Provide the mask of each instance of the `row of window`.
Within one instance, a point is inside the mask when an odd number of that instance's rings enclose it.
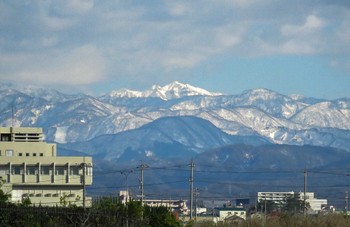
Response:
[[[3,156],[7,156],[9,157],[14,156],[14,150],[10,149],[6,149],[8,150],[5,150],[4,155],[3,153],[0,149],[0,156],[5,155]],[[42,153],[25,153],[26,158],[27,157],[32,156],[36,157],[37,156],[41,156],[41,157],[45,155]],[[24,156],[24,153],[18,153],[18,156]]]
[[[39,166],[26,166],[26,171],[25,173],[28,175],[35,175],[40,173],[42,175],[52,175],[53,171],[53,167],[51,166],[41,166],[40,171],[38,167]],[[11,170],[11,174],[14,175],[19,175],[24,174],[24,168],[23,165],[13,165]],[[55,166],[54,171],[55,169],[54,174],[57,175],[66,175],[68,171],[68,170],[67,166]],[[79,175],[80,166],[70,166],[69,170],[69,174],[72,175]],[[6,174],[7,171],[8,173],[8,168],[1,168],[0,166],[0,172],[2,172]]]
[[[13,134],[13,138],[11,135],[11,134],[6,133],[5,135],[4,133],[0,135],[0,141],[9,142],[7,141],[12,141],[12,139],[13,139],[18,142],[23,141],[30,140],[28,141],[33,140],[37,141],[42,138],[42,135],[37,133],[27,133],[29,134],[23,133],[19,133]]]
[[[44,194],[40,193],[34,194],[36,193],[25,193],[21,196],[24,197],[58,197],[61,195],[58,193],[48,193]],[[68,194],[68,197],[74,197],[77,195],[73,194]]]
[[[238,214],[243,215],[246,213],[244,212],[227,212],[227,215],[240,215]]]
[[[32,156],[36,157],[37,155],[37,153],[32,153],[31,152]],[[26,157],[29,157],[30,155],[30,153],[26,153]],[[42,158],[43,154],[44,153],[39,153],[39,157],[40,155]],[[19,153],[19,156],[23,156],[23,154],[21,153]]]

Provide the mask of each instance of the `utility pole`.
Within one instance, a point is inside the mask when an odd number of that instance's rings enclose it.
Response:
[[[194,173],[194,166],[195,166],[193,162],[193,158],[191,161],[190,168],[191,166],[191,175],[189,180],[190,182],[190,220],[192,220],[193,210],[193,187],[194,175],[193,177]]]
[[[347,214],[348,211],[348,191],[346,191],[345,194],[345,210]]]
[[[267,201],[266,196],[267,196],[265,192],[265,196],[264,207],[265,205],[264,215],[265,219],[264,217],[264,226],[266,227],[267,225]]]
[[[130,169],[126,170],[121,171],[121,174],[125,176],[126,180],[126,190],[127,192],[126,203],[127,205],[129,198],[127,197],[129,197],[128,182],[128,178],[129,174],[130,174],[134,171]]]
[[[307,171],[305,167],[304,172],[304,194],[303,203],[304,201],[303,207],[304,205],[303,209],[304,217],[306,216],[306,198],[307,182]]]
[[[12,111],[11,115],[12,123],[12,127],[14,127],[14,106],[12,102]]]
[[[199,190],[197,187],[195,190],[194,196],[195,194],[195,220],[197,220],[197,201],[198,203],[197,199],[198,201]]]
[[[140,181],[141,189],[141,204],[143,207],[144,197],[144,169],[145,169],[149,167],[147,164],[142,164],[137,167],[138,168],[141,170],[141,177]]]
[[[121,171],[121,174],[125,176],[126,180],[126,187],[127,191],[126,195],[127,193],[126,200],[126,216],[127,214],[126,221],[126,227],[130,226],[128,225],[129,221],[128,218],[129,220],[128,207],[129,197],[128,182],[128,178],[129,174],[130,174],[134,171],[130,169],[127,170]]]
[[[84,163],[81,164],[82,168],[82,172],[83,176],[82,178],[83,188],[83,209],[85,212],[86,204],[86,181],[85,176],[86,178],[86,164],[84,160]]]

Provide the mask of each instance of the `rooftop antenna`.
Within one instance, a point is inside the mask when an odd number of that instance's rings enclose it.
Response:
[[[12,127],[14,127],[14,105],[12,102]]]

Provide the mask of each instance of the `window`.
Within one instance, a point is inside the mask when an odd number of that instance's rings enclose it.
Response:
[[[19,152],[19,156],[22,156],[24,154],[20,153]]]
[[[22,173],[23,169],[22,166],[17,165],[13,165],[15,166],[12,166],[12,174],[17,175],[23,174]]]
[[[11,141],[11,134],[1,134],[1,141]]]
[[[49,175],[50,173],[50,168],[51,170],[50,166],[41,166],[41,174],[44,175]]]
[[[31,155],[28,153],[26,153],[27,158],[29,156]]]
[[[43,155],[43,153],[40,153],[41,158]]]
[[[36,156],[38,154],[34,153],[33,152],[33,156]]]
[[[64,175],[65,169],[65,167],[63,166],[57,166],[56,169],[56,175]]]
[[[13,156],[13,152],[14,154],[13,150],[6,150],[5,153],[6,156]]]
[[[79,167],[77,166],[71,166],[70,169],[70,175],[79,175]]]
[[[0,175],[2,175],[2,176],[8,173],[9,169],[8,171],[8,166],[2,165],[0,165]]]
[[[35,175],[36,173],[37,167],[35,166],[27,166],[27,170],[26,168],[27,172],[27,175]]]

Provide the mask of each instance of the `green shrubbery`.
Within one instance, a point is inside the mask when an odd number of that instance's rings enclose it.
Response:
[[[281,212],[275,213],[270,213],[265,219],[264,215],[248,217],[246,221],[236,222],[224,222],[214,223],[209,221],[205,222],[198,222],[192,221],[183,225],[166,207],[154,207],[142,206],[139,201],[131,201],[126,205],[113,198],[101,198],[93,203],[93,207],[85,209],[76,206],[58,207],[36,207],[30,206],[30,201],[24,200],[26,202],[19,204],[14,204],[9,202],[9,195],[3,192],[0,186],[0,226],[98,226],[122,226],[137,227],[141,226],[150,227],[178,227],[182,226],[189,227],[193,226],[200,227],[209,227],[213,226],[220,227],[227,227],[231,226],[240,227],[264,227],[262,226],[272,227],[331,227],[335,226],[340,227],[350,226],[350,217],[344,214],[323,214],[305,217],[299,212],[291,212],[296,210],[295,207],[303,207],[298,204]]]

